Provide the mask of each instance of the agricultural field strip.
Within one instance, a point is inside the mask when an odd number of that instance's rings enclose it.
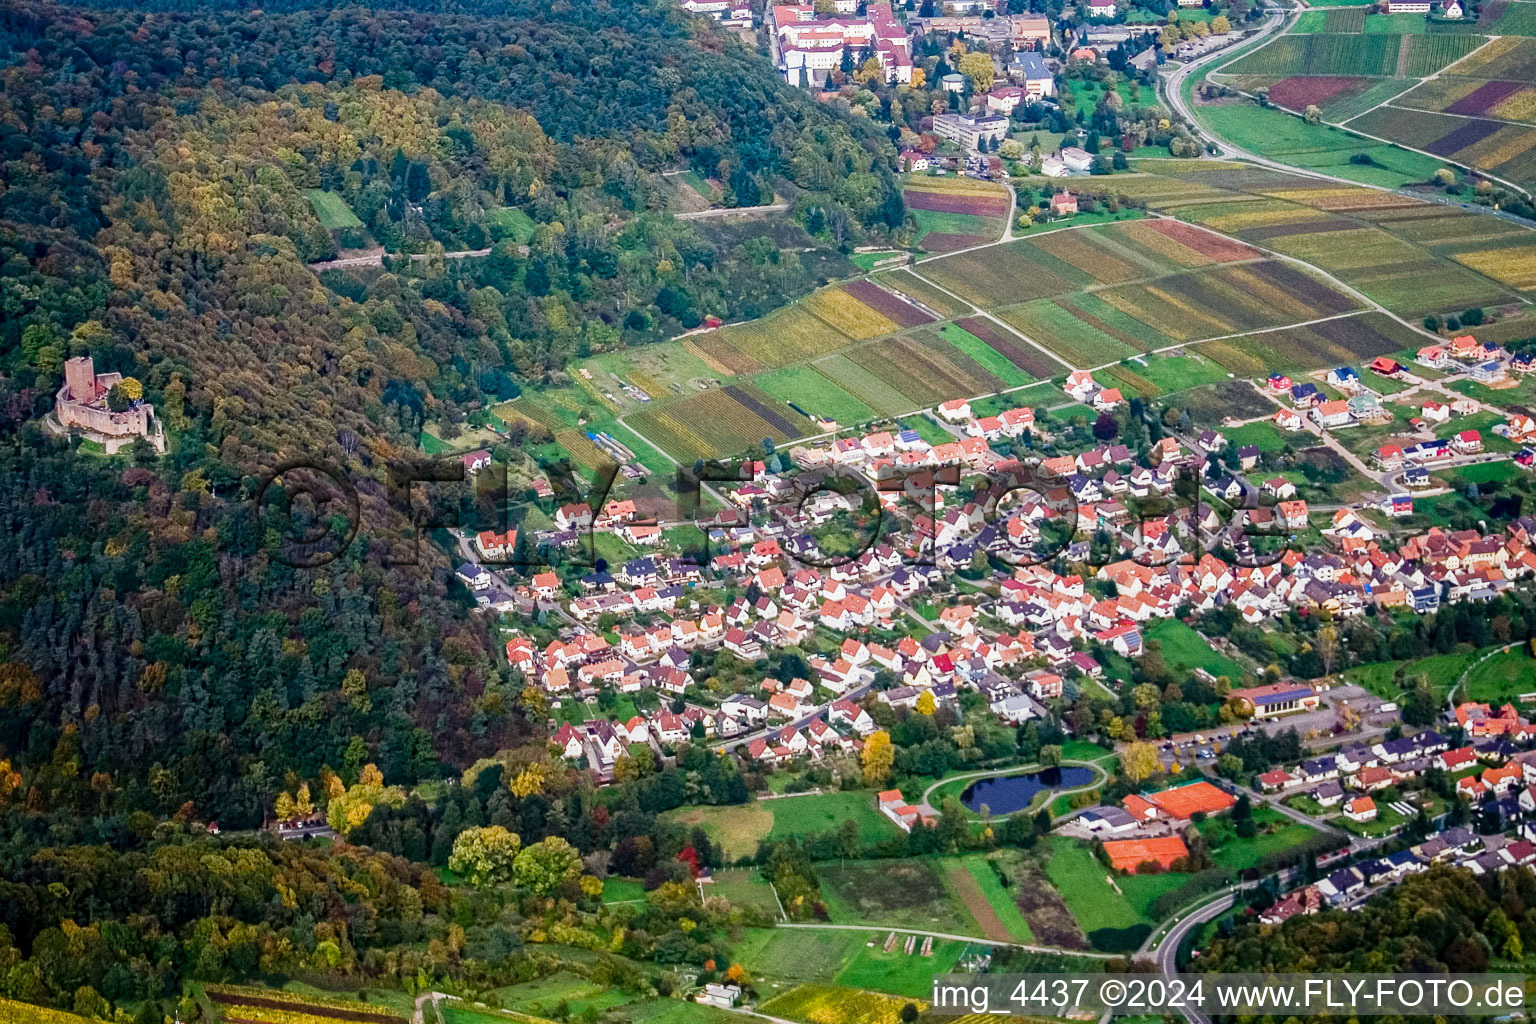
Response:
[[[906,270],[925,283],[967,306],[972,311],[970,315],[984,318],[1011,334],[1015,335],[1068,370],[1073,369],[1063,359],[1017,329],[994,316],[989,312],[976,306],[954,292],[921,275],[910,267]],[[1010,239],[1006,238],[988,245],[1003,244]],[[961,250],[956,253],[944,255],[956,255],[960,252],[975,250]]]
[[[1413,152],[1481,174],[1527,196],[1532,195],[1527,189],[1486,169],[1463,163],[1452,158],[1414,147],[1400,141],[1371,134],[1357,128],[1346,127],[1346,123],[1382,107],[1392,107],[1396,109],[1417,109],[1396,107],[1391,102],[1394,96],[1341,122],[1322,121],[1324,123],[1367,139]],[[1232,55],[1233,59],[1219,64],[1205,75],[1206,80],[1233,79],[1233,75],[1224,72],[1220,69],[1260,51],[1280,39],[1292,37],[1293,33],[1288,30],[1276,34],[1254,49]],[[1352,181],[1312,169],[1300,167],[1266,157],[1260,157],[1264,161],[1279,166],[1286,166],[1297,173],[1385,191],[1399,191],[1380,186]],[[1503,36],[1488,36],[1484,43],[1448,66],[1452,66],[1465,60]],[[1444,68],[1420,80],[1418,84],[1438,78],[1448,69]],[[1274,103],[1277,108],[1298,116],[1303,113]],[[1253,98],[1251,94],[1234,87],[1243,96]],[[1469,120],[1480,120],[1477,118],[1451,114],[1447,116],[1464,117]],[[1527,123],[1509,121],[1510,125]]]
[[[774,927],[791,929],[856,931],[874,933],[886,933],[893,930],[901,934],[911,934],[991,945],[1003,945],[1035,952],[1050,953],[1107,960],[1122,955],[1101,952],[1019,943],[1010,941],[1006,942],[980,937],[886,925],[782,922]]]
[[[1303,326],[1356,315],[1370,311],[1377,311],[1418,334],[1438,340],[1438,336],[1431,334],[1418,325],[1397,315],[1363,293],[1329,273],[1301,259],[1271,250],[1257,243],[1244,241],[1243,243],[1277,260],[1293,264],[1315,273],[1342,291],[1370,307],[1294,324],[1260,329],[1199,339],[1164,347],[1144,354],[1152,355],[1193,345]],[[901,268],[927,285],[940,291],[973,311],[970,315],[982,317],[1023,340],[1038,350],[1050,356],[1053,361],[1069,369],[1079,369],[1069,365],[1063,359],[1020,331],[948,289],[925,277],[911,267]],[[1221,239],[1230,241],[1231,237],[1207,226],[1185,221],[1178,221]],[[835,435],[836,431],[825,431],[793,439],[785,444],[810,441]],[[1005,389],[994,393],[1000,395],[1048,384],[1048,380]],[[642,437],[655,448],[661,448],[634,425],[626,423],[621,416],[618,421]],[[1117,360],[1092,367],[1083,367],[1094,371],[1103,370],[1118,364]],[[1012,239],[1000,239],[979,248],[1005,244]],[[921,413],[928,407],[899,414],[896,418]],[[961,251],[931,258],[935,260],[955,255],[959,255]],[[1083,225],[1075,228],[1063,228],[1058,230],[1079,230],[1093,226]],[[905,334],[922,328],[911,328],[897,334]],[[974,401],[991,396],[971,396]],[[930,328],[937,325],[930,324],[925,326]]]
[[[1457,65],[1468,60],[1502,37],[1498,36],[1487,36],[1482,44],[1452,64],[1418,80],[1415,84],[1400,92],[1388,97],[1381,102],[1340,122],[1326,122],[1342,127],[1366,114],[1383,107],[1392,107],[1398,109],[1418,109],[1398,107],[1394,101],[1405,97],[1426,83],[1439,79]],[[1512,121],[1509,123],[1529,123]],[[1501,118],[1497,120],[1509,120]]]
[[[1364,138],[1377,141],[1388,146],[1398,146],[1425,157],[1432,157],[1440,161],[1460,167],[1465,167],[1481,174],[1515,190],[1523,195],[1530,195],[1527,189],[1524,189],[1506,178],[1501,178],[1490,170],[1486,170],[1481,167],[1472,167],[1448,157],[1442,157],[1438,154],[1433,154],[1424,149],[1420,149],[1390,138],[1383,138],[1379,135],[1373,135],[1353,127],[1346,127],[1342,121],[1324,121],[1324,124],[1328,124]],[[1291,29],[1296,27],[1294,22],[1282,32],[1277,32],[1252,49],[1240,49],[1229,56],[1229,60],[1218,60],[1216,66],[1203,74],[1207,81],[1219,80],[1224,77],[1228,80],[1236,76],[1223,71],[1223,68],[1228,68],[1244,58],[1250,57],[1268,46],[1272,46],[1277,41],[1292,37]],[[1249,157],[1277,167],[1286,167],[1296,173],[1310,177],[1350,184],[1367,189],[1377,189],[1383,192],[1395,192],[1399,189],[1392,189],[1374,184],[1361,183],[1361,181],[1351,181],[1347,178],[1340,178],[1320,170],[1310,169],[1310,167],[1300,167],[1267,157],[1256,157],[1250,153]],[[1494,41],[1499,40],[1499,35],[1491,35],[1482,45],[1450,64],[1450,68],[1455,68],[1456,64],[1460,63]],[[1385,100],[1374,107],[1370,107],[1370,111],[1362,111],[1348,119],[1353,121],[1357,117],[1363,117],[1381,106],[1387,106],[1390,100]],[[1443,67],[1441,71],[1437,71],[1432,75],[1428,75],[1423,79],[1427,82],[1431,78],[1437,78],[1446,71]],[[1299,111],[1290,111],[1290,107],[1280,107],[1291,113],[1299,115]],[[1238,89],[1241,95],[1251,98],[1253,96]],[[1199,77],[1190,79],[1191,84]],[[1302,10],[1298,9],[1298,16]],[[1235,152],[1244,152],[1239,149]],[[1206,134],[1210,134],[1208,128]]]

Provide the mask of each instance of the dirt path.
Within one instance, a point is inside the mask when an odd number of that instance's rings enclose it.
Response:
[[[1011,942],[1014,938],[987,899],[976,880],[962,863],[949,867],[947,872],[950,883],[987,938],[999,942]]]

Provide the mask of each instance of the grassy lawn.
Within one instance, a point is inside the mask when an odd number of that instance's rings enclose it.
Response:
[[[1063,758],[1069,760],[1078,760],[1091,761],[1110,756],[1113,752],[1105,749],[1098,744],[1076,739],[1069,739],[1063,745]]]
[[[1485,410],[1469,416],[1457,417],[1435,427],[1435,437],[1442,439],[1452,438],[1467,430],[1478,430],[1481,434],[1485,451],[1506,453],[1515,451],[1519,446],[1505,438],[1492,434],[1492,428],[1505,422],[1507,417],[1498,412]]]
[[[675,999],[656,999],[635,1003],[625,1008],[624,1015],[633,1024],[738,1024],[741,1015],[732,1012],[694,1002]]]
[[[1520,695],[1536,691],[1536,660],[1528,646],[1521,646],[1487,657],[1475,666],[1468,675],[1466,690],[1467,699],[1499,705],[1508,702],[1517,702]]]
[[[1098,211],[1074,214],[1066,221],[1035,222],[1028,228],[1022,229],[1015,226],[1013,233],[1013,238],[1018,238],[1060,229],[1064,227],[1078,228],[1103,223],[1137,220],[1146,216],[1143,211],[1123,208],[1115,213]],[[1041,202],[1048,200],[1042,197]]]
[[[1481,653],[1464,651],[1430,656],[1411,662],[1379,662],[1347,669],[1342,674],[1347,681],[1359,684],[1377,696],[1395,700],[1403,693],[1405,682],[1421,676],[1426,679],[1438,697],[1444,698],[1451,687]],[[1496,687],[1501,674],[1510,671],[1509,664],[1488,668],[1485,686]],[[1509,677],[1510,685],[1515,685],[1516,676]],[[1499,658],[1490,658],[1490,662],[1499,662]],[[1482,651],[1496,650],[1495,646]]]
[[[760,842],[768,837],[774,826],[774,816],[766,804],[752,802],[742,805],[685,807],[665,812],[661,818],[689,826],[701,826],[729,861],[754,854]]]
[[[851,819],[858,823],[861,840],[867,843],[889,838],[896,833],[896,826],[875,808],[871,795],[860,792],[839,792],[808,796],[792,797],[763,802],[773,816],[773,826],[767,838],[780,839],[835,830],[846,820]]]
[[[486,219],[488,223],[505,231],[508,237],[518,244],[526,244],[532,240],[536,230],[536,225],[530,216],[522,209],[509,207],[487,212]]]
[[[753,907],[775,918],[780,916],[778,902],[770,884],[757,869],[724,869],[713,873],[713,882],[703,887],[705,896],[728,899],[734,906]]]
[[[759,843],[766,839],[778,839],[836,830],[847,818],[858,822],[861,842],[874,843],[896,834],[895,825],[875,809],[869,794],[848,792],[795,797],[727,806],[714,805],[679,808],[665,813],[665,819],[691,826],[702,826],[715,844],[719,844],[727,858],[732,860],[755,853]]]
[[[1047,875],[1084,931],[1091,936],[1095,930],[1132,928],[1139,924],[1151,925],[1150,906],[1157,897],[1183,883],[1188,876],[1180,874],[1126,876],[1114,879],[1122,891],[1118,893],[1105,881],[1110,871],[1095,858],[1088,848],[1067,837],[1054,836],[1049,839],[1051,856],[1047,868]]]
[[[1235,684],[1239,683],[1244,673],[1240,665],[1213,649],[1208,641],[1199,633],[1178,619],[1162,619],[1144,633],[1146,639],[1159,641],[1162,646],[1162,656],[1168,667],[1187,670],[1201,667],[1215,676],[1226,676]]]
[[[1275,452],[1283,450],[1289,443],[1281,430],[1269,421],[1259,421],[1234,428],[1226,428],[1222,432],[1230,444],[1236,447],[1255,445],[1263,452]]]
[[[418,438],[424,453],[431,455],[446,454],[455,451],[455,447],[423,430]]]
[[[363,227],[362,222],[338,194],[318,189],[305,189],[304,193],[321,225],[328,230]]]
[[[1196,116],[1216,134],[1238,146],[1302,168],[1323,169],[1336,176],[1361,183],[1396,188],[1406,183],[1428,180],[1444,164],[1437,159],[1386,145],[1325,125],[1307,125],[1300,118],[1273,108],[1261,108],[1251,102],[1194,107]],[[1369,154],[1373,164],[1351,164],[1350,157],[1359,153]]]
[[[1404,663],[1396,661],[1372,663],[1353,667],[1344,671],[1342,675],[1347,681],[1361,686],[1374,695],[1390,700],[1395,700],[1402,694],[1402,688],[1396,679],[1397,670]]]
[[[563,1003],[568,1007],[571,1014],[578,1015],[589,1009],[600,1011],[625,1002],[627,997],[617,989],[611,989],[575,974],[559,972],[534,981],[497,989],[496,994],[505,1008],[542,1017],[551,1013]]]
[[[856,948],[852,958],[835,977],[836,984],[918,998],[931,996],[934,975],[951,969],[967,943],[954,940],[934,939],[930,957],[919,956],[923,940],[919,938],[913,954],[904,953],[905,937],[899,935],[896,947],[890,954],[883,951],[885,933],[873,933],[865,937],[865,944]]]
[[[914,430],[925,441],[931,445],[945,444],[955,440],[955,436],[933,421],[921,415],[907,417],[898,421],[901,427]]]
[[[618,877],[610,877],[604,880],[604,888],[602,896],[604,903],[614,903],[638,901],[644,899],[645,893],[642,882],[638,879]]]
[[[1463,490],[1470,483],[1484,484],[1491,482],[1502,482],[1524,477],[1527,472],[1510,459],[1493,462],[1478,463],[1456,468],[1452,475],[1455,479],[1457,488]]]
[[[903,251],[895,250],[852,254],[849,258],[854,265],[865,271],[872,271],[877,263],[887,260],[891,260],[900,257],[904,258],[907,254]]]
[[[1273,809],[1259,808],[1254,810],[1254,821],[1259,827],[1259,834],[1245,840],[1238,837],[1230,815],[1224,815],[1206,820],[1198,826],[1200,832],[1208,840],[1213,850],[1213,859],[1217,864],[1237,870],[1254,867],[1265,857],[1303,842],[1315,834],[1314,830],[1288,818]]]
[[[1228,372],[1217,364],[1191,351],[1185,355],[1169,355],[1149,357],[1144,366],[1132,361],[1131,370],[1156,384],[1166,394],[1228,379]]]

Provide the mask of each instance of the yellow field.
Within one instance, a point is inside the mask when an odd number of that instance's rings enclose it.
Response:
[[[784,1017],[813,1024],[899,1024],[901,1010],[910,1002],[921,1011],[928,1008],[927,1002],[856,989],[826,985],[806,984],[769,1000],[760,1007],[765,1014]]]
[[[962,177],[937,177],[921,175],[914,175],[905,179],[902,184],[903,188],[909,190],[938,192],[950,194],[995,195],[1005,195],[1003,185],[978,179]]]
[[[827,288],[814,293],[803,301],[804,308],[851,339],[861,340],[895,332],[900,329],[898,325],[840,288]]]
[[[1451,257],[1456,261],[1519,290],[1536,289],[1536,246],[1519,246],[1455,254]]]

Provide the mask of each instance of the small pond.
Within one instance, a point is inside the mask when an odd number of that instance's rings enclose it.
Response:
[[[965,789],[961,797],[962,805],[976,813],[985,804],[994,815],[1006,815],[1027,808],[1041,790],[1070,789],[1087,785],[1095,779],[1095,773],[1089,768],[1073,766],[1048,768],[1025,774],[980,779]]]

